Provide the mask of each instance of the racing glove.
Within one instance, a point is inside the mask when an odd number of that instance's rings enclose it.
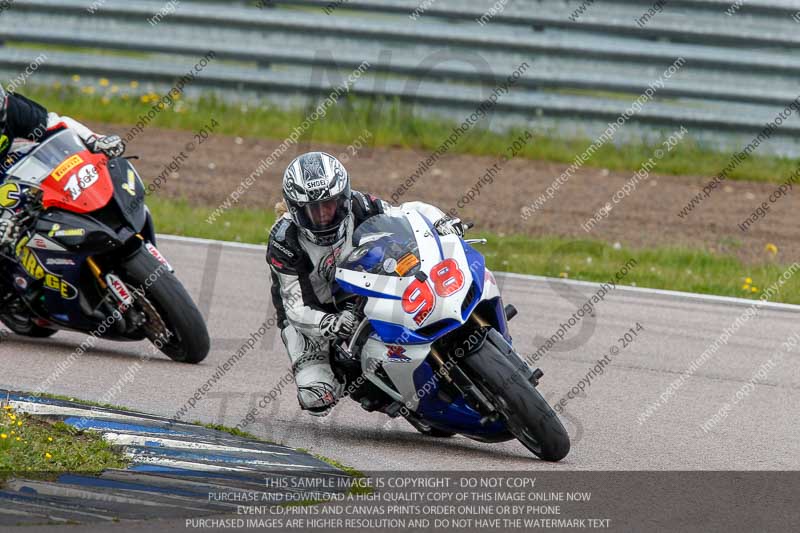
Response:
[[[2,218],[0,221],[0,249],[3,249],[15,243],[20,233],[19,226],[14,221],[9,218]]]
[[[435,229],[439,235],[456,235],[460,237],[464,237],[465,229],[463,223],[459,218],[446,215],[434,224]]]
[[[344,311],[337,314],[328,313],[324,316],[320,324],[320,330],[322,335],[330,339],[347,339],[354,331],[357,324],[357,319],[354,313],[350,311]]]
[[[125,152],[125,145],[122,139],[118,135],[100,136],[94,135],[85,141],[85,143],[89,150],[95,153],[102,153],[110,158],[119,157]]]

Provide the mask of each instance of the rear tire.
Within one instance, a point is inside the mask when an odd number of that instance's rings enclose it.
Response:
[[[556,414],[534,386],[517,371],[509,359],[487,340],[481,350],[465,359],[465,365],[470,371],[470,376],[489,398],[506,421],[510,431],[523,445],[540,458],[547,461],[559,461],[567,455],[570,449],[570,441],[567,433]]]
[[[34,323],[32,318],[28,313],[21,301],[18,300],[0,314],[0,320],[9,330],[18,335],[35,338],[46,338],[55,334],[57,330],[42,327]],[[20,308],[19,309],[15,315],[16,308]]]
[[[205,322],[200,312],[183,286],[174,274],[166,270],[163,265],[145,250],[143,247],[123,265],[128,282],[142,290],[148,302],[155,308],[164,324],[172,335],[159,349],[174,361],[193,364],[201,362],[208,354],[210,346],[209,336]]]
[[[55,334],[57,330],[50,329],[39,326],[31,322],[26,326],[22,326],[7,318],[6,316],[0,315],[0,321],[10,330],[17,335],[35,338],[47,338]]]

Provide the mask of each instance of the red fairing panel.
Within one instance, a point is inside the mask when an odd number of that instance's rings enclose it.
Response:
[[[87,150],[73,155],[68,158],[57,167],[53,171],[41,184],[43,192],[42,203],[45,208],[58,208],[77,213],[89,213],[100,209],[107,205],[113,195],[114,188],[107,166],[108,161],[107,157],[101,154],[95,154]]]

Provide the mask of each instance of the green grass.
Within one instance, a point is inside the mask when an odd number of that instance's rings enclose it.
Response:
[[[38,397],[47,398],[72,402],[78,403],[84,405],[92,406],[125,411],[130,411],[129,409],[116,405],[88,400],[77,399],[73,397],[62,395],[47,393],[41,393],[35,396]]]
[[[212,423],[203,423],[199,421],[190,422],[203,427],[228,433],[232,435],[250,439],[271,444],[277,444],[240,429]],[[311,455],[319,460],[331,465],[354,477],[364,477],[364,474],[354,468],[345,465],[333,459],[317,454],[311,453],[308,449],[302,448],[295,448],[296,451]]]
[[[361,480],[366,478],[365,474],[357,469],[348,466],[336,460],[319,454],[315,454],[304,448],[297,448],[298,451],[311,455],[317,459],[330,465],[342,471],[355,479]],[[366,487],[355,484],[348,489],[348,494],[357,495],[365,495],[373,493],[373,487]],[[321,500],[305,500],[297,503],[301,505],[307,505],[321,502]]]
[[[353,477],[358,478],[364,478],[365,476],[362,472],[352,467],[347,466],[336,460],[319,454],[314,454],[304,449],[298,449],[311,455],[319,460],[324,462],[340,470]],[[358,486],[353,488],[354,491],[358,490]]]
[[[229,210],[213,224],[208,224],[205,219],[212,213],[213,209],[191,205],[182,200],[171,200],[162,198],[151,194],[147,199],[147,205],[153,214],[158,232],[178,235],[261,244],[266,244],[268,232],[274,222],[274,213],[255,209],[243,209],[235,208]]]
[[[602,282],[607,281],[632,257],[637,263],[620,283],[624,285],[758,299],[762,290],[776,281],[788,266],[773,261],[771,255],[765,252],[765,262],[757,265],[746,265],[734,256],[709,252],[697,249],[665,248],[635,249],[615,249],[611,244],[588,240],[571,240],[549,237],[534,238],[523,235],[500,236],[484,233],[469,233],[469,237],[486,237],[489,244],[476,247],[485,255],[488,267],[494,270]],[[184,202],[175,202],[153,196],[148,199],[158,232],[188,236],[266,245],[268,231],[274,221],[273,211],[235,208],[228,210],[218,223],[208,224],[205,220],[214,208],[191,206]],[[791,277],[771,301],[800,304],[800,277]],[[746,278],[751,278],[751,283],[745,284]]]
[[[481,249],[490,268],[516,272],[599,282],[607,282],[632,258],[636,263],[619,283],[624,285],[758,299],[762,290],[778,280],[788,267],[771,262],[747,266],[734,256],[711,253],[703,250],[678,248],[616,249],[607,243],[585,240],[573,241],[555,238],[532,239],[524,236],[497,237],[485,234],[491,243]],[[800,279],[791,278],[771,300],[780,302],[800,304]],[[746,283],[748,277],[752,282]]]
[[[326,116],[315,123],[304,139],[348,145],[366,130],[372,131],[372,141],[378,146],[386,146],[434,150],[450,135],[454,122],[412,115],[408,106],[392,101],[378,101],[361,98],[342,99]],[[265,103],[260,106],[245,106],[226,103],[210,95],[199,100],[182,101],[158,114],[151,124],[157,127],[190,130],[198,130],[213,118],[221,123],[216,132],[234,135],[284,140],[309,112],[305,109],[285,110]],[[48,108],[79,119],[130,125],[134,123],[152,107],[160,95],[142,95],[129,85],[137,80],[116,80],[102,86],[87,85],[85,81],[67,79],[56,87],[26,87],[23,92],[44,104]],[[658,173],[663,174],[712,176],[721,171],[729,162],[730,154],[712,151],[687,138],[658,162]],[[520,157],[566,163],[571,162],[592,143],[587,137],[566,140],[539,133],[523,147]],[[730,174],[730,179],[775,182],[784,181],[797,167],[800,160],[756,155],[744,162]],[[617,147],[610,144],[600,148],[587,165],[623,171],[635,171],[653,155],[654,145],[640,143]],[[520,134],[520,129],[502,133],[476,130],[461,139],[451,152],[491,156],[507,154],[507,148]]]
[[[4,406],[0,413],[0,486],[6,478],[20,476],[48,479],[60,472],[98,473],[110,468],[126,468],[127,460],[98,434],[79,430],[62,422],[52,422],[40,417],[33,417],[15,412],[10,406]]]
[[[209,423],[205,423],[198,421],[189,422],[189,424],[198,425],[210,429],[224,432],[235,436],[254,440],[271,444],[275,444],[274,442],[258,437],[255,435],[237,428],[225,426],[221,424]]]

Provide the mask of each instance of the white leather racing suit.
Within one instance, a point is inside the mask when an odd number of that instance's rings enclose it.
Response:
[[[302,236],[288,214],[281,217],[270,231],[267,256],[272,278],[272,298],[277,314],[277,323],[282,325],[281,336],[288,352],[298,389],[298,398],[302,408],[307,409],[313,414],[326,414],[341,392],[330,366],[331,339],[323,335],[321,326],[334,312],[332,290],[336,266],[350,251],[354,229],[368,218],[377,214],[416,210],[433,223],[447,216],[439,209],[423,202],[408,202],[396,207],[369,195],[353,191],[352,210],[344,239],[333,246],[320,246],[310,242]]]

